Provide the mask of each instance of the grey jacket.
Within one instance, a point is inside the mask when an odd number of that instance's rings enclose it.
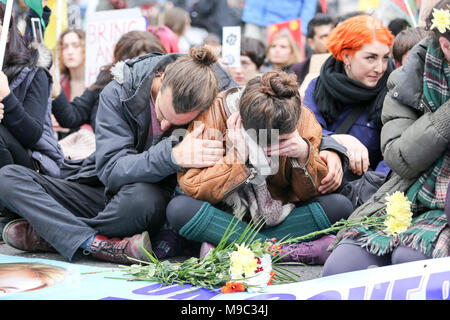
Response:
[[[423,79],[425,56],[429,39],[425,39],[412,49],[404,66],[392,72],[388,80],[388,87],[389,91],[384,102],[382,114],[381,148],[386,162],[392,170],[392,174],[387,182],[364,204],[353,212],[349,218],[351,220],[358,220],[375,212],[384,206],[386,193],[390,194],[396,191],[406,192],[413,182],[440,157],[446,149],[450,141],[450,101],[448,101],[435,112],[431,112],[423,96]],[[333,249],[340,240],[345,230],[341,230],[338,234],[336,239],[329,249]]]
[[[174,174],[181,168],[172,159],[172,149],[174,141],[171,136],[163,136],[159,141],[148,135],[151,122],[151,113],[149,103],[152,83],[157,71],[162,71],[164,67],[178,58],[180,54],[170,54],[164,55],[152,53],[126,61],[115,74],[115,80],[111,81],[102,91],[99,98],[99,107],[96,120],[96,152],[82,162],[66,161],[64,167],[64,176],[69,180],[90,184],[101,182],[106,188],[106,194],[112,195],[118,192],[123,185],[139,182],[159,183],[175,187],[176,177]],[[226,89],[236,85],[229,75],[220,67],[216,64],[213,69],[219,81],[219,89]]]
[[[448,101],[435,112],[431,112],[423,96],[423,78],[426,49],[429,40],[425,39],[412,49],[404,66],[392,73],[388,81],[389,92],[385,99],[382,114],[383,127],[381,133],[381,148],[386,162],[391,169],[404,178],[417,178],[435,162],[443,153],[450,141],[450,101]]]

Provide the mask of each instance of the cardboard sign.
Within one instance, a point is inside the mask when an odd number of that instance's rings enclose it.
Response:
[[[122,35],[133,30],[140,30],[145,31],[146,27],[146,22],[144,17],[142,16],[139,8],[132,9],[112,10],[95,12],[86,17],[86,38],[85,87],[90,86],[96,79],[101,67],[112,63],[113,59],[113,54],[115,45]]]
[[[223,27],[222,39],[222,54],[223,62],[229,67],[240,67],[240,55],[241,33],[241,27]]]

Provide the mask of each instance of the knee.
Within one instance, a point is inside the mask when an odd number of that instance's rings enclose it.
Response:
[[[139,220],[143,218],[149,221],[153,219],[157,216],[164,216],[167,203],[167,200],[162,190],[156,185],[145,183],[137,183],[128,185],[121,189],[118,194],[120,198],[118,205],[119,207],[118,212],[126,219],[133,219],[133,217]]]
[[[430,259],[427,256],[419,251],[412,248],[403,246],[400,246],[393,250],[391,260],[392,258],[392,264],[399,264],[404,263],[421,260]]]
[[[15,194],[16,187],[19,187],[28,182],[26,180],[28,168],[18,165],[6,165],[0,169],[0,196],[9,198],[10,196]]]
[[[332,224],[342,219],[347,219],[351,214],[354,210],[352,203],[348,198],[340,194],[334,193],[318,197],[316,199],[322,207],[329,219]]]
[[[192,198],[187,196],[180,195],[175,197],[168,203],[166,211],[166,217],[168,222],[171,226],[177,230],[180,230],[195,214],[200,208],[203,202]]]

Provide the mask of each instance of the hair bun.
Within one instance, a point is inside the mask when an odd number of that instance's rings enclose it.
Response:
[[[288,74],[284,71],[272,70],[274,71],[269,71],[263,74],[261,80],[260,92],[264,93],[270,96],[281,98],[290,98],[294,96],[299,94],[298,87],[297,78],[295,74]]]
[[[217,57],[209,47],[205,46],[195,46],[190,49],[190,57],[191,57],[197,62],[204,65],[209,66],[210,66],[218,61]]]

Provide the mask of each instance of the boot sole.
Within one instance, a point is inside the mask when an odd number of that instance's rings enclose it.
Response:
[[[141,250],[142,260],[150,262],[151,260],[147,253],[143,250],[145,249],[150,254],[152,254],[152,249],[150,237],[148,232],[146,231],[144,232],[143,232],[140,240],[139,243],[141,247],[140,250]]]

